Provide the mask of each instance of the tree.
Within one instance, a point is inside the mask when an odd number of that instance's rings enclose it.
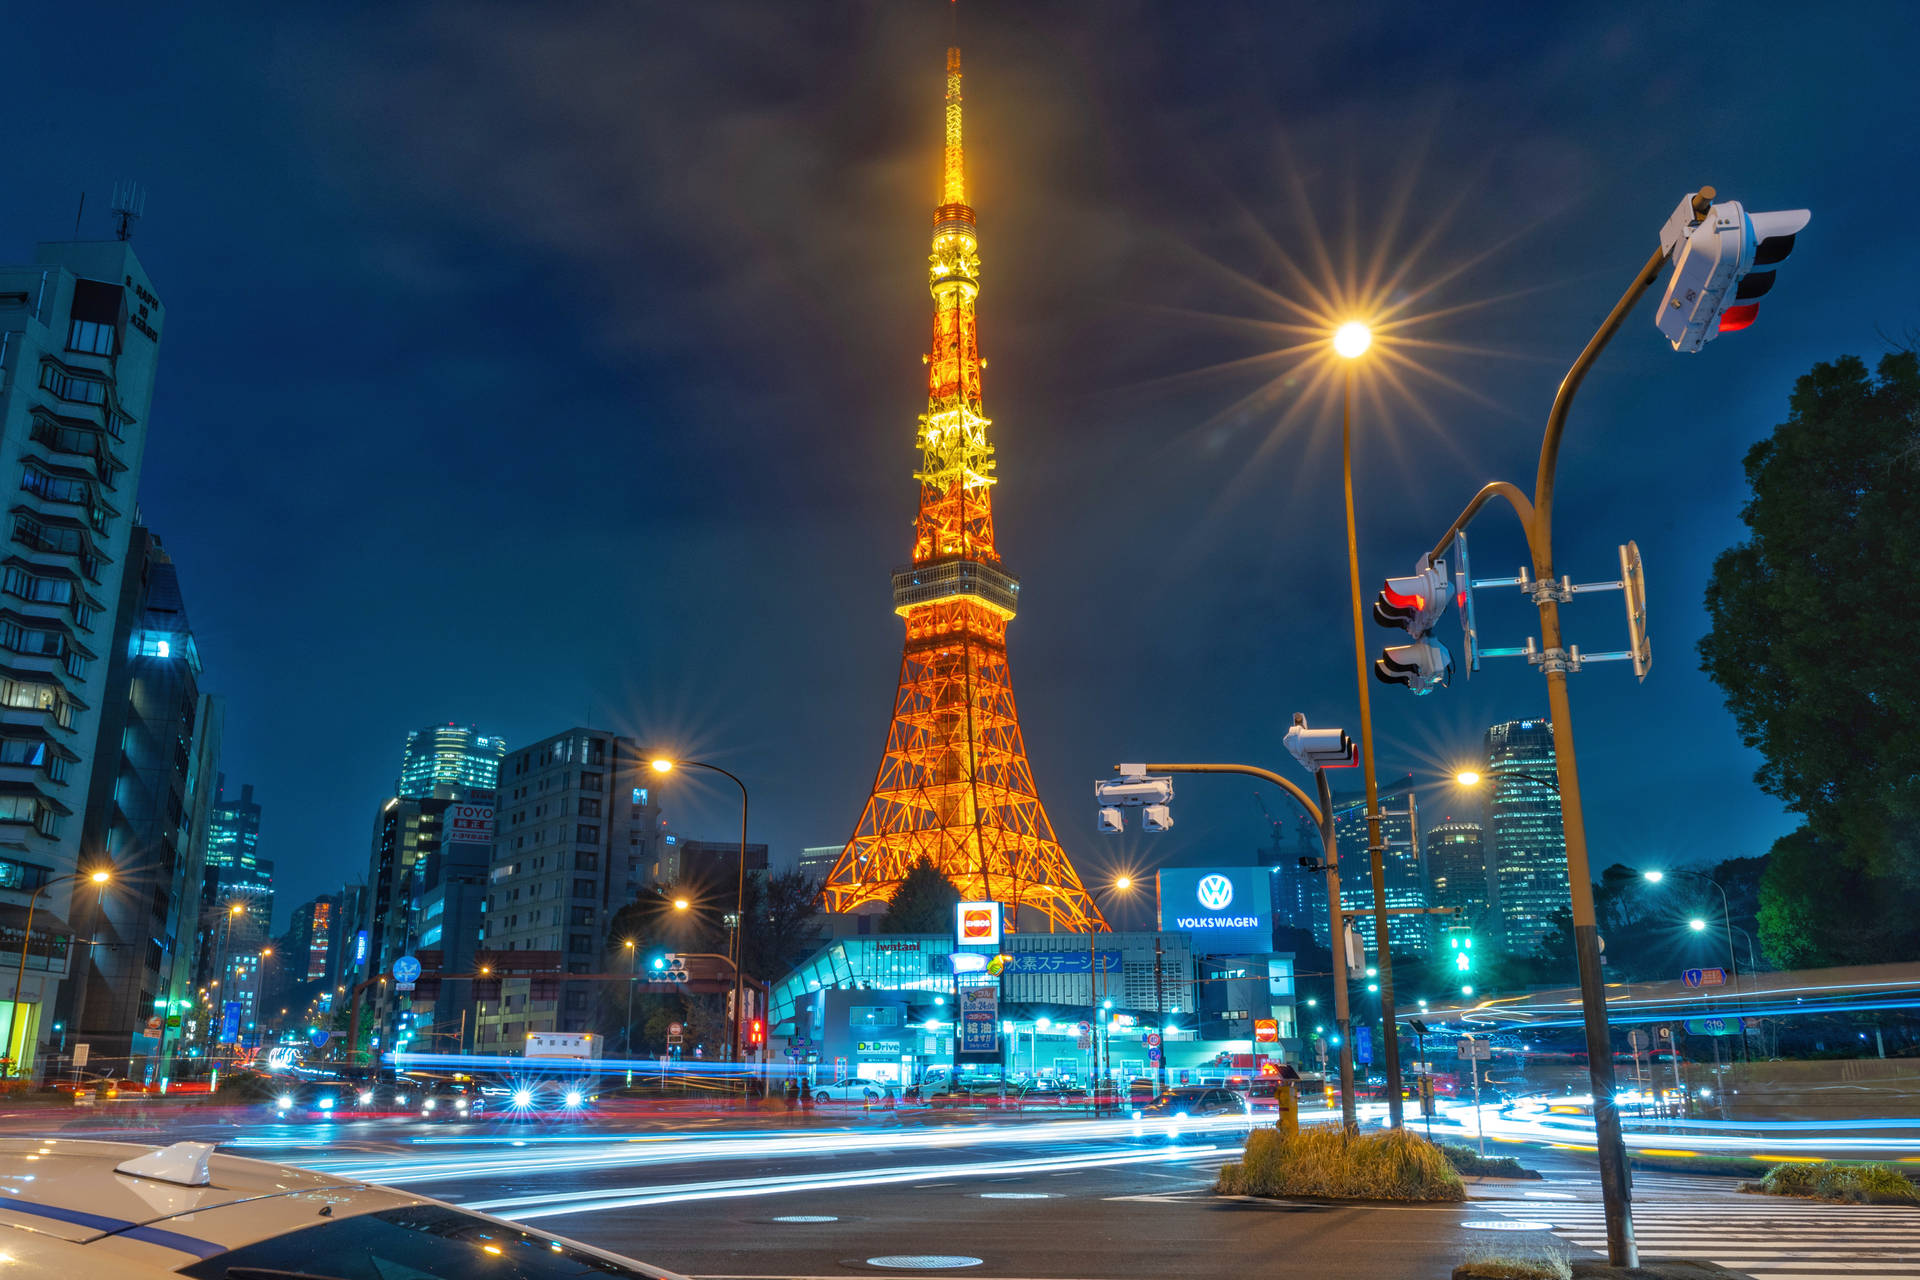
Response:
[[[750,880],[746,917],[750,924],[743,943],[745,972],[772,983],[794,969],[819,947],[820,881],[796,869],[768,877],[763,891],[759,880]]]
[[[1920,505],[1920,357],[1904,350],[1882,358],[1874,378],[1854,356],[1815,366],[1793,389],[1788,420],[1749,451],[1744,465],[1752,496],[1741,514],[1752,535],[1717,558],[1705,597],[1712,627],[1698,645],[1703,668],[1721,689],[1743,737],[1764,758],[1755,780],[1805,818],[1806,827],[1776,844],[1760,890],[1759,923],[1771,959],[1834,957],[1856,953],[1846,934],[1877,940],[1879,960],[1920,950],[1920,927],[1902,905],[1920,885],[1920,667],[1907,652],[1907,638],[1920,630],[1920,522],[1912,514]],[[1849,912],[1833,914],[1831,891],[1842,886],[1855,891]]]
[[[886,933],[938,933],[951,931],[954,921],[954,908],[960,900],[960,893],[929,859],[923,856],[906,873],[879,924],[879,931]]]

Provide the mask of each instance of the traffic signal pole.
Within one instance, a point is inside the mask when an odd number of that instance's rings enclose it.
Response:
[[[1562,814],[1575,941],[1610,1264],[1629,1268],[1639,1264],[1631,1216],[1631,1181],[1616,1103],[1613,1061],[1567,681],[1571,668],[1557,609],[1567,594],[1553,571],[1551,522],[1558,454],[1571,404],[1592,364],[1663,270],[1667,251],[1663,246],[1652,254],[1564,377],[1547,420],[1532,501],[1511,483],[1495,482],[1483,487],[1434,547],[1430,557],[1437,560],[1486,503],[1499,496],[1512,506],[1523,527],[1531,555],[1534,580],[1528,587],[1541,619],[1541,651],[1535,660],[1545,673]],[[1697,214],[1705,215],[1714,191],[1705,187],[1694,199]]]
[[[1149,763],[1141,767],[1152,773],[1230,773],[1257,777],[1281,787],[1308,815],[1320,830],[1331,915],[1330,949],[1332,957],[1336,1028],[1339,1044],[1338,1055],[1343,1127],[1350,1132],[1357,1130],[1356,1105],[1353,1080],[1353,1059],[1344,935],[1346,914],[1342,909],[1331,792],[1323,769],[1315,769],[1318,804],[1292,781],[1269,770],[1250,765],[1203,763]]]

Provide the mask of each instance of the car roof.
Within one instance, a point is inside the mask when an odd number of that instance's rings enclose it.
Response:
[[[149,1145],[55,1138],[0,1138],[0,1224],[77,1242],[91,1240],[120,1229],[110,1224],[144,1223],[243,1201],[310,1191],[358,1188],[357,1184],[290,1167],[216,1153],[208,1160],[209,1185],[193,1186],[115,1172],[116,1165],[158,1149]]]

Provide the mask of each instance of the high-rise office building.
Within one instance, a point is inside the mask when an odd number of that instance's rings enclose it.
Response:
[[[1379,785],[1378,792],[1387,906],[1397,908],[1430,906],[1429,881],[1418,836],[1417,805],[1412,776]],[[1371,911],[1374,904],[1365,799],[1336,799],[1334,826],[1340,857],[1341,897],[1346,911]],[[1388,924],[1389,939],[1395,953],[1422,954],[1431,948],[1433,918],[1425,913],[1390,916]],[[1354,928],[1371,950],[1374,944],[1374,926],[1371,914],[1354,921]],[[1332,935],[1329,915],[1325,914],[1315,922],[1315,937],[1324,943]]]
[[[0,488],[11,495],[0,537],[0,710],[0,924],[16,934],[23,926],[30,895],[44,886],[21,972],[17,1010],[10,983],[0,1004],[0,1042],[17,1069],[30,1069],[49,1033],[71,967],[70,926],[77,905],[100,890],[83,876],[100,852],[83,848],[83,811],[91,792],[110,657],[133,525],[164,311],[150,280],[127,241],[40,243],[30,266],[0,266]]]
[[[1323,855],[1319,830],[1303,813],[1291,824],[1268,815],[1272,837],[1269,846],[1256,852],[1257,861],[1268,869],[1273,924],[1276,950],[1290,950],[1293,944],[1282,945],[1282,930],[1308,930],[1318,937],[1330,932],[1325,872],[1311,871],[1301,865],[1302,857],[1317,863]]]
[[[730,890],[737,889],[742,864],[740,842],[695,840],[669,834],[658,842],[659,854],[655,882],[664,886],[684,887],[731,900]],[[747,877],[764,880],[769,873],[769,849],[765,844],[750,843],[745,846],[744,870]]]
[[[601,972],[607,960],[607,931],[613,914],[651,885],[662,834],[655,793],[659,776],[648,767],[649,755],[632,739],[583,726],[508,752],[501,768],[484,946],[488,953],[525,951],[555,954],[558,971],[571,975]],[[523,1045],[527,1032],[588,1030],[597,983],[523,979],[504,980],[500,997],[478,1017],[480,1051]]]
[[[844,847],[838,844],[827,846],[812,846],[803,848],[797,863],[797,870],[815,880],[824,881]]]
[[[156,1072],[163,1039],[178,1039],[182,1016],[192,1003],[192,964],[199,917],[204,856],[221,730],[220,704],[199,689],[200,663],[174,564],[151,531],[137,525],[131,537],[93,754],[96,760],[82,828],[83,860],[104,857],[117,870],[112,892],[76,899],[75,923],[90,940],[63,1003],[69,1043],[88,1043],[91,1061],[136,1079]]]
[[[480,735],[474,727],[449,723],[412,731],[407,735],[395,795],[402,799],[418,799],[436,796],[459,799],[474,791],[490,792],[496,787],[500,763],[505,753],[505,739]]]
[[[1482,826],[1478,823],[1448,818],[1430,827],[1425,836],[1426,863],[1432,887],[1432,904],[1457,908],[1457,914],[1442,919],[1442,926],[1462,925],[1484,933],[1492,929],[1490,879]]]
[[[258,856],[262,809],[254,800],[252,784],[243,785],[237,798],[227,792],[224,776],[219,776],[208,822],[207,847],[201,893],[201,986],[207,986],[213,1043],[249,1043],[257,1029],[261,953],[271,943],[274,893],[272,861]]]
[[[1493,882],[1493,904],[1506,951],[1531,954],[1557,914],[1571,906],[1565,843],[1557,784],[1552,724],[1545,719],[1512,721],[1490,727],[1486,736],[1487,764],[1485,774],[1491,792],[1486,805],[1485,838]]]

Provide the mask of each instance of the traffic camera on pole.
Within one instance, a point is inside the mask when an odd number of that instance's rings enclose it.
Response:
[[[1797,234],[1811,221],[1808,209],[1748,213],[1739,202],[1710,203],[1714,190],[1704,187],[1698,195],[1685,196],[1662,230],[1662,244],[1673,264],[1672,278],[1656,312],[1656,323],[1677,352],[1696,352],[1719,335],[1750,327],[1757,316],[1759,300],[1774,286],[1776,268],[1792,252]]]
[[[1429,634],[1447,607],[1452,590],[1445,563],[1424,558],[1413,576],[1386,579],[1373,607],[1374,621],[1380,625],[1406,629],[1412,643],[1385,648],[1374,667],[1376,678],[1385,683],[1405,685],[1420,695],[1449,683],[1453,670],[1452,656],[1442,643]]]
[[[1169,807],[1173,796],[1172,777],[1164,775],[1147,775],[1145,764],[1123,764],[1117,767],[1121,776],[1115,779],[1095,781],[1095,796],[1100,805],[1098,829],[1107,834],[1117,834],[1124,830],[1124,809],[1136,806],[1142,810],[1142,825],[1145,830],[1155,832],[1170,829],[1173,824]]]
[[[1339,729],[1309,729],[1304,715],[1296,713],[1285,738],[1285,746],[1303,768],[1315,773],[1320,769],[1354,767],[1358,762],[1358,749],[1347,733]]]

